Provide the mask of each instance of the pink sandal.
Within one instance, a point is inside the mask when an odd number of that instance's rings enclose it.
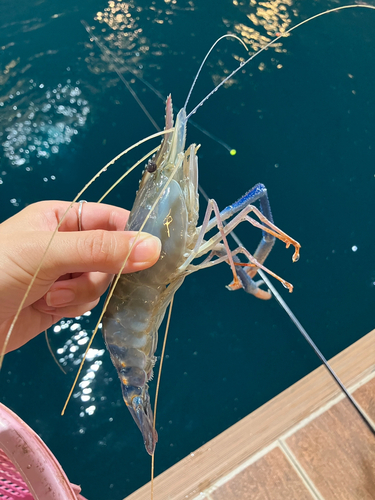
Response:
[[[81,488],[70,483],[59,463],[47,446],[32,429],[15,414],[5,406],[0,403],[0,499],[8,500],[87,500],[80,494]]]

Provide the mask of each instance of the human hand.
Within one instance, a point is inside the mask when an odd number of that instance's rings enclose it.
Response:
[[[77,202],[68,212],[53,240],[40,270],[20,313],[7,347],[7,352],[16,349],[64,317],[75,317],[83,314],[95,306],[111,281],[113,274],[117,274],[121,268],[137,232],[124,231],[129,212],[120,208],[104,204],[84,203],[81,217],[82,232],[79,231],[79,206]],[[46,201],[32,204],[0,225],[0,352],[14,317],[53,233],[69,205],[66,201]],[[158,260],[161,248],[159,239],[143,232],[135,244],[123,272],[128,273],[138,271],[150,267]]]

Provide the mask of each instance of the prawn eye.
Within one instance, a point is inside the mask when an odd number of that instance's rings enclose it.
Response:
[[[149,160],[149,161],[146,168],[149,173],[152,173],[156,171],[157,167],[156,162],[152,160]]]

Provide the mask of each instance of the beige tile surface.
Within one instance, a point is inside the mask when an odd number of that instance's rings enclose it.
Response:
[[[355,391],[353,395],[357,402],[372,420],[375,421],[375,377]]]
[[[296,458],[308,475],[324,499],[331,500],[371,500],[375,498],[375,438],[346,399],[345,399],[322,414],[287,439],[286,443]]]
[[[222,486],[209,496],[214,500],[230,500],[234,499],[249,500],[314,500],[299,476],[285,456],[280,448],[275,448],[259,459]]]

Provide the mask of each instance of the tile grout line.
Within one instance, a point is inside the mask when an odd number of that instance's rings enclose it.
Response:
[[[371,372],[360,380],[349,387],[349,392],[351,393],[353,392],[363,385],[364,385],[370,381],[374,378],[375,378],[375,368],[373,368]]]
[[[251,456],[237,467],[227,474],[218,479],[215,483],[201,493],[209,496],[213,492],[248,467],[278,446],[282,439],[286,439],[299,430],[304,427],[310,422],[339,402],[346,397],[342,392],[334,398],[330,400],[323,406],[295,425],[271,443]],[[193,498],[196,500],[203,497],[198,496]]]
[[[338,395],[316,410],[296,424],[281,435],[278,439],[282,439],[284,440],[294,434],[298,431],[303,428],[311,422],[337,404],[341,401],[346,397],[344,393],[340,392]]]
[[[211,500],[210,494],[212,493],[227,482],[234,478],[238,474],[257,461],[269,452],[278,446],[277,439],[268,445],[252,455],[237,467],[227,474],[218,479],[215,483],[208,488],[202,492]],[[197,496],[192,500],[197,500],[202,497]]]
[[[316,410],[296,424],[287,431],[280,436],[279,439],[284,439],[284,440],[292,435],[296,432],[301,429],[334,406],[344,399],[347,399],[344,393],[341,390],[340,393],[334,397],[325,404]],[[347,388],[349,393],[352,395],[356,390],[375,378],[375,370],[368,375],[362,379],[358,382]],[[375,422],[371,419],[367,413],[358,402],[356,399],[356,402],[370,422],[375,426]]]
[[[354,396],[354,392],[361,387],[372,380],[375,376],[375,370],[358,382],[352,386],[350,387],[349,391],[355,400],[357,405],[358,405],[365,416],[371,424],[375,430],[375,422],[358,401]]]
[[[291,465],[306,487],[309,492],[315,500],[324,500],[324,497],[320,493],[314,484],[293,453],[284,440],[279,439],[279,445],[282,451]]]

